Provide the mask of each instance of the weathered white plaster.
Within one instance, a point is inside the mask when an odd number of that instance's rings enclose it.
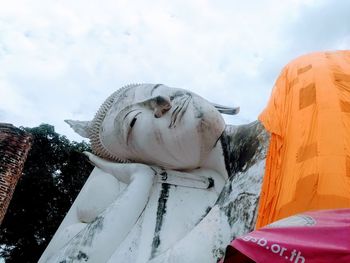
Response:
[[[195,94],[185,90],[172,88],[162,85],[143,84],[127,86],[111,95],[101,107],[93,120],[88,122],[67,121],[78,133],[91,139],[93,151],[102,158],[86,153],[96,167],[83,188],[39,262],[189,262],[215,262],[221,256],[228,242],[238,234],[242,234],[251,230],[254,224],[257,205],[264,165],[265,152],[268,136],[259,123],[243,126],[225,126],[220,113],[237,113],[239,109],[215,105]]]

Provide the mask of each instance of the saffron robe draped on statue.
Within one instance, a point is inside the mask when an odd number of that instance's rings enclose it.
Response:
[[[287,65],[283,70],[277,80],[267,107],[260,115],[259,119],[271,136],[260,200],[256,227],[259,228],[279,219],[309,210],[338,208],[350,208],[350,51],[337,51],[335,52],[319,52],[300,57]]]

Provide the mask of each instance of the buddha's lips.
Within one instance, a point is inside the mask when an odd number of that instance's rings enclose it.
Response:
[[[178,104],[174,109],[171,116],[171,120],[169,126],[169,128],[173,128],[176,127],[176,123],[178,123],[182,118],[185,113],[192,98],[192,96],[188,95],[179,100]]]

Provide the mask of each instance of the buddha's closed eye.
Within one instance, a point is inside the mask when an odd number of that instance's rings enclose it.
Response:
[[[127,135],[126,142],[128,145],[130,137],[132,130],[132,129],[134,126],[137,120],[137,116],[143,112],[138,112],[131,120],[131,121],[127,130]]]
[[[130,125],[131,129],[133,127],[136,122],[137,118],[135,117],[134,117],[131,122]]]

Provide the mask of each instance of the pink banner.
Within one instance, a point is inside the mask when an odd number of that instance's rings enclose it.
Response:
[[[313,212],[308,212],[277,221],[265,227],[238,238],[231,242],[232,247],[248,257],[258,263],[328,263],[332,262],[343,263],[350,263],[350,209],[340,209],[338,210],[325,210]],[[227,255],[223,262],[228,263],[233,262],[237,263],[242,262],[250,262],[245,260],[238,261]]]

